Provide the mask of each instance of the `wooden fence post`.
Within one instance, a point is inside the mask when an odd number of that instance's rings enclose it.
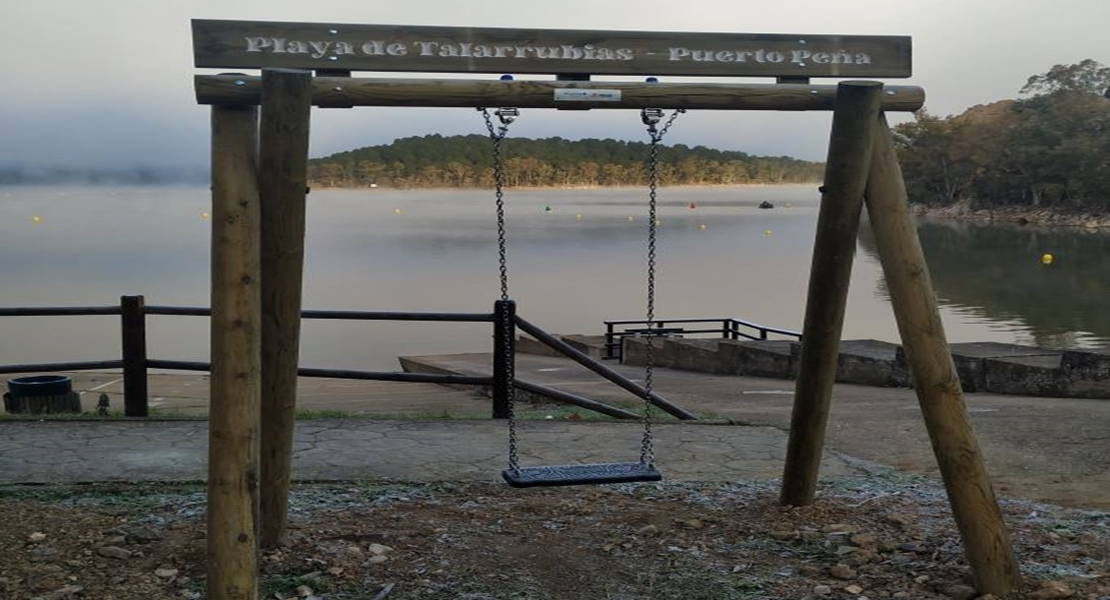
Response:
[[[509,394],[514,383],[515,341],[515,302],[511,300],[497,300],[494,307],[494,336],[493,369],[494,383],[492,396],[493,400],[493,411],[492,417],[496,419],[506,419],[510,417]]]
[[[147,368],[145,305],[144,296],[121,296],[121,314],[123,378],[125,417],[145,417],[149,415]]]
[[[980,594],[1006,595],[1020,585],[1020,574],[996,498],[963,401],[961,386],[947,343],[929,273],[909,208],[905,186],[885,118],[880,117],[866,194],[866,203],[899,331],[913,377],[919,402],[977,589]]]
[[[302,298],[309,129],[313,75],[308,71],[284,69],[263,69],[262,76],[259,187],[261,210],[262,335],[261,388],[262,392],[260,458],[260,543],[264,548],[278,545],[285,536],[294,438]]]
[[[857,81],[839,83],[813,254],[803,331],[800,361],[780,500],[783,504],[799,506],[811,504],[814,500],[839,352],[839,346],[864,195],[871,160],[872,134],[879,111],[882,83]]]
[[[257,533],[260,375],[260,214],[257,184],[257,107],[212,107],[212,218],[211,353],[207,538],[208,560],[207,597],[211,600],[258,600],[258,542]]]

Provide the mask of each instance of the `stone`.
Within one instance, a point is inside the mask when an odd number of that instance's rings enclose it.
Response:
[[[850,537],[851,544],[862,547],[867,547],[876,545],[877,541],[876,537],[872,534],[866,533],[858,533]]]
[[[849,593],[855,595],[861,594],[863,592],[863,588],[861,586],[854,584],[843,587],[844,591]]]
[[[37,543],[45,540],[47,536],[45,533],[39,532],[33,532],[28,536],[28,540],[33,543]]]
[[[639,529],[638,532],[639,535],[650,536],[659,534],[659,528],[653,524],[649,524]]]
[[[147,543],[161,540],[165,537],[162,532],[149,527],[139,526],[123,527],[123,533],[128,541],[140,543]]]
[[[1076,593],[1063,581],[1054,580],[1042,582],[1038,588],[1029,595],[1029,597],[1038,600],[1048,600],[1066,598],[1072,598]]]
[[[368,546],[367,551],[376,556],[379,555],[384,555],[394,550],[391,547],[376,543],[373,543]]]
[[[800,537],[800,532],[795,530],[773,530],[768,533],[773,539],[780,540],[792,540]]]
[[[833,594],[833,590],[830,586],[826,585],[818,585],[814,587],[813,592],[816,595],[823,596],[827,596]]]
[[[838,563],[829,569],[829,573],[832,577],[843,580],[850,580],[856,578],[857,574],[852,568],[847,565],[842,563]]]
[[[376,564],[388,561],[390,557],[383,555],[375,555],[370,557],[367,561],[367,563],[372,564]]]
[[[901,526],[906,526],[916,522],[913,516],[901,513],[890,513],[885,516],[885,520],[889,523]]]
[[[307,598],[314,595],[313,589],[306,585],[299,585],[295,590],[295,592],[299,598]]]
[[[123,560],[128,558],[132,555],[131,551],[115,546],[104,546],[96,549],[97,554],[104,557]]]
[[[832,534],[846,534],[854,532],[854,527],[849,524],[828,524],[821,528],[821,533]]]
[[[978,592],[971,586],[960,584],[954,584],[944,588],[943,593],[947,596],[956,600],[972,600],[978,596]]]
[[[154,571],[155,576],[164,579],[169,579],[173,578],[177,576],[179,572],[177,569],[159,568]]]

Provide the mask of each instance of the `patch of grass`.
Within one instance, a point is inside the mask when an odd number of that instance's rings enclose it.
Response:
[[[168,495],[177,496],[203,492],[205,488],[204,484],[198,483],[149,483],[139,484],[117,483],[71,485],[67,484],[31,485],[0,485],[0,499],[25,500],[35,500],[45,502],[56,502],[76,500],[87,500],[108,505],[124,505],[147,506],[154,504],[161,504]]]
[[[295,415],[296,420],[340,419],[366,419],[373,418],[373,415],[357,412],[350,412],[332,409],[297,409]]]
[[[109,411],[105,416],[94,412],[68,413],[16,413],[0,412],[0,420],[23,421],[64,420],[107,420],[123,418],[126,415],[121,411]]]

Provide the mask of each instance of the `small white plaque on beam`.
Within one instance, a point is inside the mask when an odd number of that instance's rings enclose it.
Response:
[[[560,88],[554,90],[554,101],[561,101],[616,102],[621,100],[621,90],[611,89]]]

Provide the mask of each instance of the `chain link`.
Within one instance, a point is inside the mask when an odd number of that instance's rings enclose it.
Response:
[[[654,326],[657,227],[658,223],[657,210],[658,160],[659,144],[676,119],[686,109],[676,109],[665,122],[661,128],[656,128],[664,113],[658,109],[642,109],[641,117],[650,138],[650,149],[648,165],[649,185],[649,212],[648,225],[646,325],[648,333],[646,337],[643,433],[640,462],[646,464],[654,464],[654,451],[652,425],[652,404],[649,398],[653,395],[654,336],[651,331]]]
[[[483,116],[493,148],[497,231],[501,301],[509,301],[508,280],[505,207],[503,190],[505,177],[502,153],[502,143],[508,132],[509,127],[519,114],[516,108],[502,108],[494,112],[501,122],[495,129],[490,112],[485,108],[478,108]],[[518,447],[515,414],[515,365],[510,340],[506,341],[498,351],[503,352],[502,357],[506,366],[506,376],[509,383],[507,387],[507,401],[509,437],[509,468],[519,473]],[[503,331],[510,331],[512,318],[508,310],[501,311]]]

